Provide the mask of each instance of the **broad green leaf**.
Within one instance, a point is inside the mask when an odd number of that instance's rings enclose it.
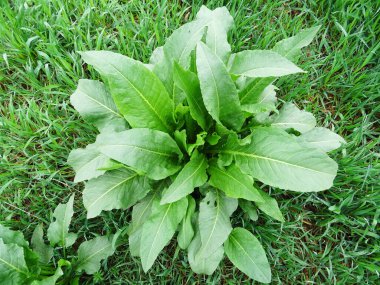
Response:
[[[164,190],[162,195],[161,204],[165,204],[174,202],[179,200],[184,197],[193,192],[195,187],[198,187],[204,184],[207,180],[207,176],[206,169],[208,165],[206,157],[202,154],[195,153],[190,160],[183,168],[170,186],[170,187]]]
[[[110,159],[99,151],[96,143],[92,144],[88,144],[86,148],[82,149],[75,149],[70,152],[67,163],[75,170],[76,174],[74,180],[75,183],[81,182],[85,180],[91,179],[99,176],[105,173],[105,170],[100,169],[109,163],[110,163]]]
[[[182,104],[186,98],[186,95],[184,91],[179,87],[175,84],[174,85],[173,90],[172,99],[174,103],[174,111],[178,113],[178,109],[179,105],[183,105]],[[175,112],[176,121],[178,125],[178,115]],[[186,105],[185,107],[187,107]]]
[[[228,238],[224,246],[226,254],[232,263],[240,270],[251,278],[260,282],[265,283],[271,283],[271,273],[270,266],[263,248],[259,241],[248,231],[243,228],[235,228],[231,233]]]
[[[100,262],[105,259],[106,259],[114,253],[115,249],[112,245],[112,237],[99,236],[91,240],[83,242],[78,249],[78,260],[76,264],[76,271],[80,272],[83,270],[88,274],[93,274],[98,271],[99,271],[100,267]]]
[[[262,78],[250,78],[246,80],[248,81],[246,84],[243,88],[244,89],[240,90],[238,94],[242,105],[247,104],[254,104],[268,101],[269,98],[271,102],[276,100],[273,100],[273,92],[267,92],[263,94],[264,90],[270,86],[272,86],[270,84],[276,79],[273,77],[266,77]],[[274,96],[276,95],[274,92]]]
[[[240,109],[240,105],[236,87],[229,74],[223,62],[203,43],[199,43],[196,52],[196,62],[197,68],[203,100],[206,108],[212,117],[218,122],[222,123],[227,127],[237,130],[241,127],[244,121],[243,115]]]
[[[199,81],[196,75],[190,71],[184,69],[176,62],[174,62],[174,73],[173,77],[176,85],[185,92],[187,101],[189,105],[191,117],[201,126],[203,130],[207,129],[209,124],[207,120],[209,117],[208,113],[204,105],[200,88]]]
[[[202,245],[198,252],[199,258],[203,258],[213,253],[224,243],[232,229],[230,221],[230,217],[236,209],[238,204],[236,199],[226,197],[220,191],[209,189],[207,194],[200,204],[199,221],[199,228]]]
[[[280,110],[278,114],[273,115],[273,120],[270,126],[283,129],[290,129],[292,128],[302,133],[312,130],[316,124],[316,120],[314,116],[310,113],[306,111],[298,109],[294,104],[290,103],[286,103]]]
[[[23,281],[27,278],[29,274],[27,266],[24,257],[24,249],[20,246],[16,244],[5,244],[2,238],[0,238],[0,285],[16,285],[23,284]]]
[[[167,40],[164,46],[162,47],[163,51],[163,56],[159,55],[160,52],[154,56],[155,58],[160,57],[160,61],[155,64],[153,71],[161,80],[170,94],[173,94],[173,62],[175,61],[179,63],[184,69],[188,69],[190,66],[190,57],[191,53],[195,48],[197,44],[202,38],[206,29],[205,22],[198,20],[187,23],[176,30]]]
[[[33,233],[31,240],[32,247],[34,252],[38,255],[39,259],[40,262],[43,263],[47,264],[49,262],[53,255],[53,248],[49,245],[45,244],[43,237],[43,226],[44,225],[41,224],[37,225]]]
[[[121,113],[133,128],[148,128],[167,132],[171,132],[174,124],[173,111],[173,102],[170,98],[162,82],[147,68],[140,62],[119,54],[107,51],[89,51],[80,53],[84,61],[93,66],[102,76],[106,81],[115,103]]]
[[[166,133],[155,130],[140,128],[136,128],[117,133],[109,134],[100,134],[97,139],[100,151],[107,156],[113,159],[145,173],[150,179],[160,180],[169,176],[177,172],[180,168],[179,163],[179,159],[182,155],[175,141]]]
[[[126,129],[127,125],[125,120],[118,110],[111,96],[106,89],[103,83],[98,81],[92,80],[80,79],[77,88],[70,98],[71,103],[82,116],[85,119],[89,122],[94,124],[101,132],[116,131],[121,131]]]
[[[182,249],[186,249],[188,247],[194,236],[194,231],[192,221],[193,216],[195,211],[196,203],[194,199],[194,198],[190,196],[191,195],[187,196],[188,201],[188,205],[185,217],[183,219],[180,225],[178,236],[177,238],[179,247]]]
[[[143,224],[142,229],[140,249],[140,256],[144,272],[147,272],[151,267],[161,251],[169,242],[173,236],[180,222],[186,213],[188,199],[184,198],[176,202],[164,205],[160,205],[159,201],[154,201],[152,207],[152,211],[148,220]]]
[[[55,272],[54,275],[48,277],[41,280],[35,280],[30,284],[33,285],[55,285],[59,278],[64,274],[61,268],[62,267],[58,267]]]
[[[342,137],[326,128],[320,127],[316,127],[298,137],[300,141],[305,143],[307,146],[319,149],[325,152],[329,152],[338,148],[346,142]]]
[[[209,184],[222,191],[229,197],[234,198],[241,198],[252,201],[257,201],[262,202],[263,200],[258,190],[253,185],[253,181],[252,177],[246,174],[242,173],[240,169],[234,164],[224,169],[219,168],[217,165],[211,165],[208,170],[210,177]]]
[[[303,192],[318,191],[324,190],[331,187],[337,172],[337,166],[336,162],[320,151],[310,148],[305,147],[299,143],[296,138],[279,129],[262,127],[253,130],[251,137],[251,142],[245,145],[240,145],[238,141],[230,139],[220,152],[224,155],[228,155],[234,158],[238,167],[244,172],[266,184],[283,189]]]
[[[22,247],[27,247],[30,245],[29,244],[25,239],[23,233],[20,231],[11,230],[11,229],[0,224],[0,237],[5,244],[9,244],[12,243],[18,245]]]
[[[231,48],[228,42],[227,33],[233,25],[233,19],[226,7],[221,7],[214,10],[209,10],[206,6],[202,6],[196,16],[197,20],[198,18],[207,22],[206,45],[224,62],[226,62],[231,51]]]
[[[275,219],[281,222],[284,222],[285,220],[278,206],[277,200],[271,197],[265,192],[261,190],[259,190],[260,194],[264,201],[262,202],[255,202],[258,208],[266,214]]]
[[[162,59],[163,60],[164,55],[164,51],[162,46],[159,47],[157,47],[152,53],[149,62],[154,65],[155,64],[159,63]]]
[[[321,26],[317,26],[302,30],[294,36],[277,42],[272,51],[274,51],[290,60],[294,60],[301,52],[301,48],[308,46],[311,43]]]
[[[256,208],[253,202],[242,199],[239,199],[239,205],[241,209],[245,212],[252,221],[256,221],[258,220],[258,216]]]
[[[190,244],[188,248],[188,258],[192,271],[198,274],[204,274],[211,275],[216,269],[223,258],[224,254],[223,246],[220,246],[215,249],[214,252],[210,253],[203,257],[198,254],[202,244],[199,230],[197,229],[196,235]]]
[[[157,191],[156,191],[146,197],[140,202],[133,207],[132,214],[132,220],[131,225],[128,231],[129,237],[129,249],[132,256],[140,256],[140,246],[142,229],[142,225],[146,222],[149,217],[151,213],[152,205],[158,195]]]
[[[176,30],[173,33],[166,41],[163,47],[164,54],[173,61],[177,61],[183,68],[188,69],[190,65],[190,55],[202,38],[206,29],[206,22],[201,20],[196,20],[191,22],[187,23]]]
[[[77,235],[73,233],[69,233],[69,228],[73,214],[74,214],[73,208],[74,198],[74,193],[66,204],[59,204],[56,208],[53,214],[55,221],[51,223],[47,231],[47,236],[49,240],[51,245],[53,246],[57,244],[63,247],[69,247],[76,241]]]
[[[98,216],[103,211],[108,211],[114,209],[126,209],[132,206],[141,199],[144,198],[151,188],[148,179],[144,176],[140,176],[135,172],[125,168],[121,169],[110,171],[99,177],[91,180],[87,182],[83,194],[83,202],[87,212],[87,219]]]
[[[284,57],[275,52],[266,50],[247,50],[235,54],[230,57],[229,64],[229,72],[235,75],[239,76],[243,75],[249,77],[278,77],[292,74],[301,72],[305,72],[290,61]]]
[[[264,88],[264,89],[260,94],[251,100],[252,103],[242,105],[241,109],[255,115],[255,120],[258,121],[263,120],[264,118],[269,120],[269,116],[271,112],[278,113],[276,106],[276,100],[277,102],[276,93],[276,87],[271,84]],[[265,78],[260,78],[257,80],[263,79],[267,79]]]

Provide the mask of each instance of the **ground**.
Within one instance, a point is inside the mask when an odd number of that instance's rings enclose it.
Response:
[[[331,155],[339,164],[339,172],[333,188],[324,192],[302,194],[272,190],[287,221],[282,224],[261,214],[257,222],[251,224],[246,217],[237,215],[235,224],[243,224],[259,238],[267,252],[273,275],[273,284],[378,284],[380,268],[380,243],[378,222],[380,214],[380,124],[380,77],[379,58],[380,36],[380,2],[374,0],[344,1],[264,1],[236,0],[231,1],[205,1],[210,9],[226,4],[235,20],[235,26],[230,35],[235,50],[271,48],[276,42],[305,28],[317,25],[323,25],[316,39],[304,52],[298,65],[309,73],[284,78],[277,82],[280,100],[290,100],[316,115],[319,125],[331,128],[345,138],[347,145]],[[41,222],[46,226],[56,205],[67,200],[71,192],[76,194],[74,229],[78,230],[83,238],[102,233],[111,233],[128,224],[129,211],[108,212],[97,218],[87,221],[81,199],[82,184],[73,184],[74,171],[65,163],[70,150],[91,143],[97,134],[95,128],[84,122],[69,103],[69,97],[80,78],[98,78],[97,73],[87,70],[76,51],[99,49],[115,51],[146,62],[154,48],[163,44],[172,31],[195,16],[202,1],[115,1],[95,0],[5,1],[0,2],[0,146],[0,223],[22,231],[29,238],[34,227]],[[139,260],[130,256],[127,246],[120,247],[115,255],[102,265],[101,272],[93,277],[83,276],[81,284],[222,284],[247,284],[252,282],[225,259],[213,276],[197,276],[191,272],[186,255],[173,243],[168,246],[150,271],[144,275]]]

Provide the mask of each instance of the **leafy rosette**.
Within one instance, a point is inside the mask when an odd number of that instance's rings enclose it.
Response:
[[[203,6],[194,20],[177,29],[167,40],[165,45],[154,50],[148,64],[110,51],[93,51],[81,52],[82,59],[102,76],[103,82],[92,80],[80,80],[77,89],[71,97],[71,102],[84,119],[96,126],[100,132],[95,142],[82,149],[72,150],[68,162],[76,171],[75,182],[86,181],[82,199],[89,218],[94,218],[104,211],[132,208],[132,218],[127,232],[131,254],[141,258],[144,271],[148,271],[161,251],[177,233],[178,247],[188,250],[188,262],[195,273],[213,274],[225,253],[234,265],[253,279],[265,283],[271,280],[270,267],[262,245],[253,234],[242,228],[232,228],[231,217],[238,207],[255,220],[256,208],[279,221],[284,221],[277,203],[265,190],[269,186],[281,189],[302,192],[322,191],[330,188],[337,173],[337,164],[326,153],[339,147],[345,141],[327,128],[316,127],[316,120],[311,113],[298,109],[294,103],[277,103],[275,81],[280,77],[305,72],[294,63],[301,55],[301,48],[309,45],[320,27],[309,28],[292,37],[278,42],[272,50],[246,50],[232,54],[227,35],[233,24],[233,19],[225,7],[209,10]]]

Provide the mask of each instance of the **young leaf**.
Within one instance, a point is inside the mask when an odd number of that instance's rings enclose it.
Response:
[[[18,245],[22,247],[27,247],[30,245],[29,244],[25,239],[23,233],[20,231],[15,231],[0,224],[0,237],[6,245],[7,244],[12,243]]]
[[[63,247],[69,247],[76,241],[77,235],[73,233],[69,233],[69,228],[74,211],[73,210],[74,197],[74,193],[66,204],[59,204],[56,208],[53,214],[55,221],[51,223],[47,231],[47,236],[52,246],[58,244]]]
[[[76,271],[80,272],[83,270],[88,274],[93,274],[98,271],[99,271],[100,267],[100,262],[113,254],[115,250],[112,244],[112,237],[99,236],[91,240],[83,242],[78,249],[78,260],[76,264]]]
[[[203,102],[202,95],[200,90],[199,81],[196,75],[190,71],[184,69],[176,62],[174,62],[174,73],[173,78],[176,85],[185,92],[187,101],[189,105],[191,117],[201,126],[203,130],[207,129],[209,124],[208,124],[207,120],[209,116]]]
[[[192,143],[188,144],[188,148],[187,150],[189,155],[193,155],[191,154],[199,147],[204,146],[205,142],[205,138],[207,134],[207,132],[202,132],[196,135],[196,139],[195,143]]]
[[[5,244],[2,238],[0,238],[0,284],[12,284],[16,285],[25,283],[22,281],[26,280],[29,274],[27,266],[24,257],[24,251],[22,247],[16,244]]]
[[[236,87],[227,71],[223,62],[203,43],[199,43],[196,52],[196,60],[197,68],[203,100],[206,108],[212,117],[218,122],[220,122],[227,127],[239,130],[245,120],[241,111]]]
[[[210,253],[206,256],[201,256],[198,254],[202,244],[199,230],[197,229],[196,235],[190,244],[188,248],[188,258],[192,271],[198,274],[204,274],[211,275],[216,269],[223,258],[224,254],[223,246],[220,246],[215,249],[214,252]]]
[[[317,26],[302,30],[294,36],[277,42],[272,51],[274,51],[290,60],[294,60],[301,52],[301,48],[308,46],[312,41],[319,30],[321,26]]]
[[[167,244],[173,236],[180,222],[183,218],[186,212],[188,200],[184,198],[176,202],[164,205],[160,205],[159,201],[154,201],[152,207],[152,211],[148,220],[143,224],[142,229],[140,249],[140,256],[144,272],[146,272],[150,269],[160,252]]]
[[[266,50],[247,50],[235,54],[230,57],[229,64],[229,72],[235,75],[239,76],[243,75],[249,77],[278,77],[301,72],[305,72],[290,61],[284,57],[275,52]]]
[[[302,133],[312,130],[316,126],[316,121],[315,117],[311,113],[298,109],[294,104],[290,103],[286,103],[280,110],[278,114],[273,115],[273,120],[270,126],[283,129],[290,129],[292,128]]]
[[[164,190],[162,195],[161,204],[165,204],[174,202],[179,200],[184,197],[193,192],[195,187],[198,187],[204,184],[207,180],[207,176],[206,169],[208,165],[206,157],[202,154],[195,153],[192,157],[190,161],[186,164],[170,186],[170,187]]]
[[[257,189],[253,186],[253,179],[249,175],[242,173],[240,169],[236,165],[232,165],[224,169],[219,168],[218,166],[214,164],[209,167],[208,171],[211,176],[209,182],[209,184],[222,191],[229,197],[234,198],[241,198],[252,201],[258,201],[264,202],[260,194]]]
[[[228,238],[224,246],[226,254],[232,263],[239,269],[253,279],[263,283],[271,283],[271,273],[269,264],[264,250],[257,238],[253,236],[250,232],[242,228],[235,228],[231,233]]]
[[[114,131],[121,131],[126,129],[127,125],[125,120],[122,115],[120,115],[111,96],[107,91],[103,83],[93,80],[80,79],[77,88],[70,98],[71,103],[82,116],[85,119],[96,126],[101,132]]]
[[[264,113],[270,113],[271,111],[276,112],[277,112],[277,110],[274,104],[275,103],[257,103],[255,104],[250,104],[242,105],[241,110],[242,108],[242,110],[255,115],[260,114],[260,115]]]
[[[187,209],[186,214],[180,225],[179,233],[177,238],[179,247],[182,249],[186,249],[189,245],[194,236],[194,231],[193,227],[192,220],[195,210],[196,204],[194,198],[189,195],[187,197],[188,201],[188,205]]]
[[[129,249],[132,256],[140,256],[140,246],[142,229],[142,225],[146,222],[149,217],[151,213],[152,205],[158,195],[157,191],[156,191],[146,197],[140,202],[133,207],[132,214],[132,220],[131,225],[128,231],[129,237]]]
[[[247,104],[254,104],[266,102],[276,102],[274,87],[271,83],[276,79],[272,77],[266,77],[264,78],[253,78],[249,80],[249,82],[238,94],[242,105]]]
[[[176,130],[174,133],[174,138],[177,144],[182,152],[185,153],[187,152],[187,135],[186,130],[180,130],[182,131]]]
[[[271,197],[265,192],[261,190],[259,190],[260,194],[264,201],[262,202],[255,202],[255,203],[259,209],[271,217],[281,222],[284,222],[285,220],[278,206],[277,200]]]
[[[45,244],[43,237],[43,226],[42,224],[38,224],[35,229],[32,236],[31,241],[32,247],[34,252],[38,255],[39,259],[40,262],[43,263],[47,264],[49,262],[53,255],[53,248],[49,245]]]
[[[226,62],[231,51],[231,48],[228,42],[227,37],[227,33],[233,25],[233,19],[228,10],[224,7],[217,8],[213,10],[208,9],[206,6],[202,6],[198,13],[197,12],[196,18],[207,22],[206,45],[224,62]]]
[[[93,66],[102,76],[108,82],[108,86],[116,105],[125,118],[133,128],[150,128],[167,132],[171,132],[174,124],[173,111],[173,102],[170,98],[162,82],[147,68],[142,63],[119,54],[107,51],[89,51],[87,52],[81,52],[82,57],[85,62]]]
[[[224,243],[232,229],[230,221],[230,217],[236,209],[238,204],[236,199],[225,197],[220,191],[208,189],[210,190],[200,204],[199,221],[199,228],[202,245],[198,253],[199,257],[203,258],[213,253]]]
[[[241,209],[245,212],[252,221],[256,221],[258,220],[258,216],[255,205],[254,206],[253,202],[242,199],[239,199],[239,205]]]
[[[151,188],[148,180],[146,177],[138,175],[137,173],[125,168],[121,169],[110,171],[99,177],[91,180],[87,182],[83,194],[83,202],[87,212],[87,219],[98,216],[103,210],[122,209],[127,209],[143,198],[144,198]]]
[[[109,163],[110,159],[99,151],[96,143],[93,144],[89,144],[85,149],[75,149],[70,152],[67,163],[75,170],[76,174],[74,180],[75,183],[81,182],[90,179],[95,178],[105,173],[105,170],[100,169]]]
[[[345,141],[342,137],[326,128],[320,127],[316,127],[298,137],[299,140],[309,147],[315,148],[327,152],[334,150],[340,147]]]
[[[178,163],[179,159],[182,155],[175,141],[166,133],[160,131],[140,128],[136,128],[117,133],[109,134],[100,134],[97,139],[99,149],[102,153],[115,160],[123,163],[140,171],[145,172],[148,177],[152,179],[159,180],[167,177],[177,172],[180,167]]]
[[[229,155],[235,159],[237,165],[242,171],[263,182],[272,186],[290,190],[302,192],[319,191],[327,189],[331,187],[337,172],[337,164],[325,154],[317,150],[306,148],[298,143],[294,137],[279,129],[262,127],[253,130],[250,143],[245,145],[241,145],[235,140],[231,140],[225,145],[221,151],[222,154]]]

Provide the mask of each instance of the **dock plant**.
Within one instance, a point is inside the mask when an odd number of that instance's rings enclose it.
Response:
[[[337,163],[326,154],[339,147],[345,140],[325,127],[318,127],[315,117],[309,112],[299,109],[295,103],[278,101],[276,82],[278,78],[306,72],[294,63],[305,57],[300,49],[309,45],[320,27],[308,28],[291,37],[278,42],[269,50],[245,50],[234,52],[228,40],[228,33],[233,25],[233,19],[225,7],[209,10],[203,6],[194,19],[173,32],[164,45],[154,50],[149,61],[145,63],[111,51],[90,51],[80,52],[83,61],[100,74],[102,81],[81,79],[70,101],[83,118],[99,129],[96,141],[81,149],[75,149],[70,154],[68,162],[76,171],[75,182],[84,182],[83,203],[89,220],[105,212],[120,209],[132,212],[127,231],[130,253],[141,258],[143,270],[148,271],[166,245],[175,237],[180,248],[187,251],[189,266],[197,274],[212,274],[225,255],[238,269],[259,282],[267,283],[271,282],[271,270],[265,251],[260,242],[260,232],[255,234],[242,227],[234,227],[233,216],[242,211],[255,221],[258,210],[281,222],[284,218],[276,200],[269,194],[271,189],[278,191],[314,192],[330,189],[337,173]]]

